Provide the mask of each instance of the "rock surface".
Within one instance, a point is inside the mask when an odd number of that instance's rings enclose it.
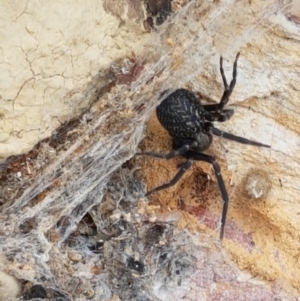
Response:
[[[198,161],[177,185],[150,197],[152,211],[144,213],[148,220],[139,221],[134,210],[123,215],[117,210],[105,216],[122,227],[122,219],[143,232],[143,222],[177,223],[178,239],[184,239],[186,228],[197,235],[194,248],[185,249],[172,239],[159,242],[171,244],[169,249],[178,248],[178,256],[185,252],[196,257],[195,270],[183,287],[171,288],[174,283],[158,282],[133,287],[153,289],[153,299],[174,300],[173,292],[187,300],[249,300],[275,300],[296,300],[300,292],[299,249],[300,223],[299,184],[300,156],[299,75],[300,5],[295,1],[234,1],[172,1],[172,16],[167,7],[157,12],[151,0],[147,7],[152,13],[150,21],[145,12],[134,0],[123,1],[121,6],[111,5],[114,1],[91,1],[88,6],[74,0],[71,5],[57,0],[41,5],[19,0],[17,6],[1,3],[0,117],[0,160],[29,151],[38,141],[55,134],[16,162],[12,161],[1,167],[1,188],[0,242],[9,254],[16,254],[10,271],[19,279],[40,283],[46,274],[45,287],[54,287],[74,297],[109,300],[118,297],[111,281],[112,294],[102,282],[101,273],[106,267],[82,243],[84,237],[96,235],[86,224],[84,218],[88,212],[99,230],[105,222],[91,209],[107,201],[107,188],[113,204],[129,197],[130,206],[140,198],[122,186],[125,177],[109,180],[113,172],[134,154],[140,139],[143,123],[151,116],[141,148],[148,151],[167,152],[171,149],[171,139],[152,114],[162,92],[184,87],[196,92],[207,103],[219,101],[223,91],[219,68],[219,55],[223,54],[225,73],[230,81],[234,56],[240,51],[237,83],[228,105],[236,112],[230,121],[215,126],[230,132],[271,145],[271,150],[243,145],[217,138],[208,152],[219,162],[230,198],[230,206],[222,249],[218,241],[218,225],[222,204],[212,168]],[[135,161],[149,189],[166,182],[176,173],[177,165],[184,159],[178,158],[169,161],[144,158]],[[124,253],[119,245],[117,261],[133,255],[133,267],[137,266],[138,254]],[[103,236],[106,254],[112,255],[116,241]],[[252,273],[249,277],[232,267],[227,254],[240,269]],[[56,129],[70,119],[72,124],[62,132]],[[158,27],[155,15],[155,10],[165,22]],[[150,266],[150,254],[142,260]],[[252,280],[254,276],[265,282],[259,283]],[[76,240],[81,250],[71,243]],[[131,274],[131,279],[137,279],[136,274]],[[121,235],[118,239],[128,241]]]

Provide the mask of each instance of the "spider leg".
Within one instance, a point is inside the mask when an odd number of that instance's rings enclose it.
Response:
[[[195,160],[204,161],[211,164],[213,166],[215,174],[221,194],[223,202],[224,202],[222,212],[221,221],[220,240],[222,240],[224,235],[224,231],[226,220],[229,202],[229,198],[228,195],[221,172],[220,167],[216,161],[213,157],[205,154],[192,151],[189,151],[185,153],[185,157]]]
[[[222,78],[225,90],[228,90],[229,86],[228,88],[228,85],[224,71],[223,66],[223,58],[224,57],[220,56],[220,71]]]
[[[174,150],[167,154],[163,154],[150,152],[136,153],[137,156],[141,156],[142,155],[159,158],[164,159],[170,159],[176,156],[181,155],[190,149],[196,147],[198,144],[198,142],[194,140],[193,140],[188,144],[186,144],[179,148],[175,150]]]
[[[217,121],[220,122],[224,122],[228,120],[233,116],[234,112],[234,110],[230,109],[225,109],[227,110],[222,110],[222,111]]]
[[[210,127],[209,132],[210,133],[216,136],[218,136],[226,139],[235,141],[240,143],[254,146],[270,148],[271,146],[247,139],[243,137],[237,136],[227,132],[225,132],[213,127]]]
[[[146,196],[148,196],[153,193],[161,190],[166,189],[176,184],[181,178],[186,171],[190,168],[193,161],[194,160],[188,159],[187,161],[180,165],[180,169],[173,179],[169,182],[160,186],[157,187],[146,193]]]
[[[230,96],[234,88],[236,83],[237,71],[237,63],[240,53],[237,53],[233,66],[233,77],[229,86],[228,85],[225,75],[223,67],[223,59],[221,55],[220,60],[220,71],[222,78],[224,86],[224,91],[220,102],[218,108],[215,113],[215,120],[219,120],[218,119],[225,105],[228,103],[229,99]]]
[[[228,120],[233,116],[234,112],[234,110],[232,109],[225,109],[220,112],[220,115],[218,119],[216,121],[215,118],[215,114],[219,107],[219,104],[210,104],[206,105],[203,105],[204,110],[212,113],[214,119],[209,121],[214,121],[223,122]]]

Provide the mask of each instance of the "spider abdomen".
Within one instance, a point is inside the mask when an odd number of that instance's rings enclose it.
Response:
[[[187,138],[194,138],[196,134],[203,130],[205,122],[205,115],[206,113],[201,104],[199,99],[193,93],[188,90],[184,89],[178,89],[163,100],[161,104],[157,107],[156,112],[158,119],[162,125],[169,133],[172,137]]]

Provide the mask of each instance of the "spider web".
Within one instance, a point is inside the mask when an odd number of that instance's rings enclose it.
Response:
[[[31,170],[21,182],[17,175],[9,179],[3,189],[2,196],[5,201],[0,219],[0,247],[9,259],[15,261],[10,270],[17,278],[40,284],[52,290],[53,298],[59,300],[114,300],[113,295],[119,295],[121,300],[169,300],[184,297],[188,291],[188,284],[195,276],[187,277],[187,273],[197,275],[189,270],[194,263],[203,260],[208,273],[195,288],[206,287],[205,282],[210,281],[209,267],[212,261],[205,246],[205,237],[201,250],[195,255],[196,237],[175,227],[176,215],[164,222],[147,211],[147,205],[143,197],[145,190],[142,183],[135,179],[134,170],[123,164],[133,157],[143,136],[144,125],[159,102],[161,93],[189,84],[194,91],[201,91],[201,83],[196,80],[200,73],[212,72],[218,77],[218,62],[221,48],[224,57],[233,58],[240,48],[259,34],[256,29],[257,24],[285,7],[289,1],[266,1],[264,9],[253,15],[241,29],[237,37],[223,31],[229,25],[238,29],[241,20],[240,16],[248,13],[245,2],[229,0],[215,4],[204,1],[191,1],[172,16],[152,34],[153,45],[162,45],[159,50],[148,45],[157,58],[151,63],[144,63],[140,76],[128,85],[117,85],[112,89],[108,89],[119,75],[111,76],[111,69],[101,71],[83,93],[89,100],[91,106],[82,116],[67,123],[55,132],[52,137],[41,142],[23,161],[23,168]],[[153,228],[157,230],[161,226],[163,234],[154,232],[160,239],[151,248],[146,240]],[[139,273],[138,262],[147,262],[146,272]],[[205,294],[199,293],[190,300],[205,300]],[[92,234],[86,225],[92,220],[96,228]],[[211,85],[212,98],[219,99],[213,90],[220,90]],[[136,262],[132,268],[128,269],[128,262]],[[8,164],[0,166],[3,172],[7,168]],[[227,262],[221,255],[218,262]],[[238,277],[236,270],[232,267],[233,274]],[[121,62],[126,67],[128,60]],[[173,47],[166,45],[166,39]]]

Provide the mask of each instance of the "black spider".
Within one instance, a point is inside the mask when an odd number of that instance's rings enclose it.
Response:
[[[237,71],[237,63],[239,56],[239,52],[236,56],[233,67],[233,78],[229,86],[226,79],[223,68],[223,59],[221,55],[220,60],[220,71],[225,89],[219,104],[202,105],[195,94],[185,89],[178,89],[163,100],[156,110],[157,117],[162,125],[169,133],[173,138],[173,151],[167,154],[161,154],[149,152],[141,153],[136,154],[166,159],[170,159],[178,155],[186,157],[187,161],[180,165],[180,169],[173,179],[169,182],[153,189],[145,194],[148,196],[153,193],[170,187],[177,183],[183,175],[191,166],[193,160],[205,161],[209,163],[213,166],[218,184],[224,203],[222,213],[221,222],[220,239],[223,239],[225,225],[229,200],[228,194],[221,174],[220,167],[213,157],[202,152],[208,149],[212,142],[213,135],[218,136],[244,144],[270,148],[270,146],[243,138],[220,130],[214,127],[212,121],[224,122],[233,116],[234,110],[224,108],[227,103],[236,83]]]

